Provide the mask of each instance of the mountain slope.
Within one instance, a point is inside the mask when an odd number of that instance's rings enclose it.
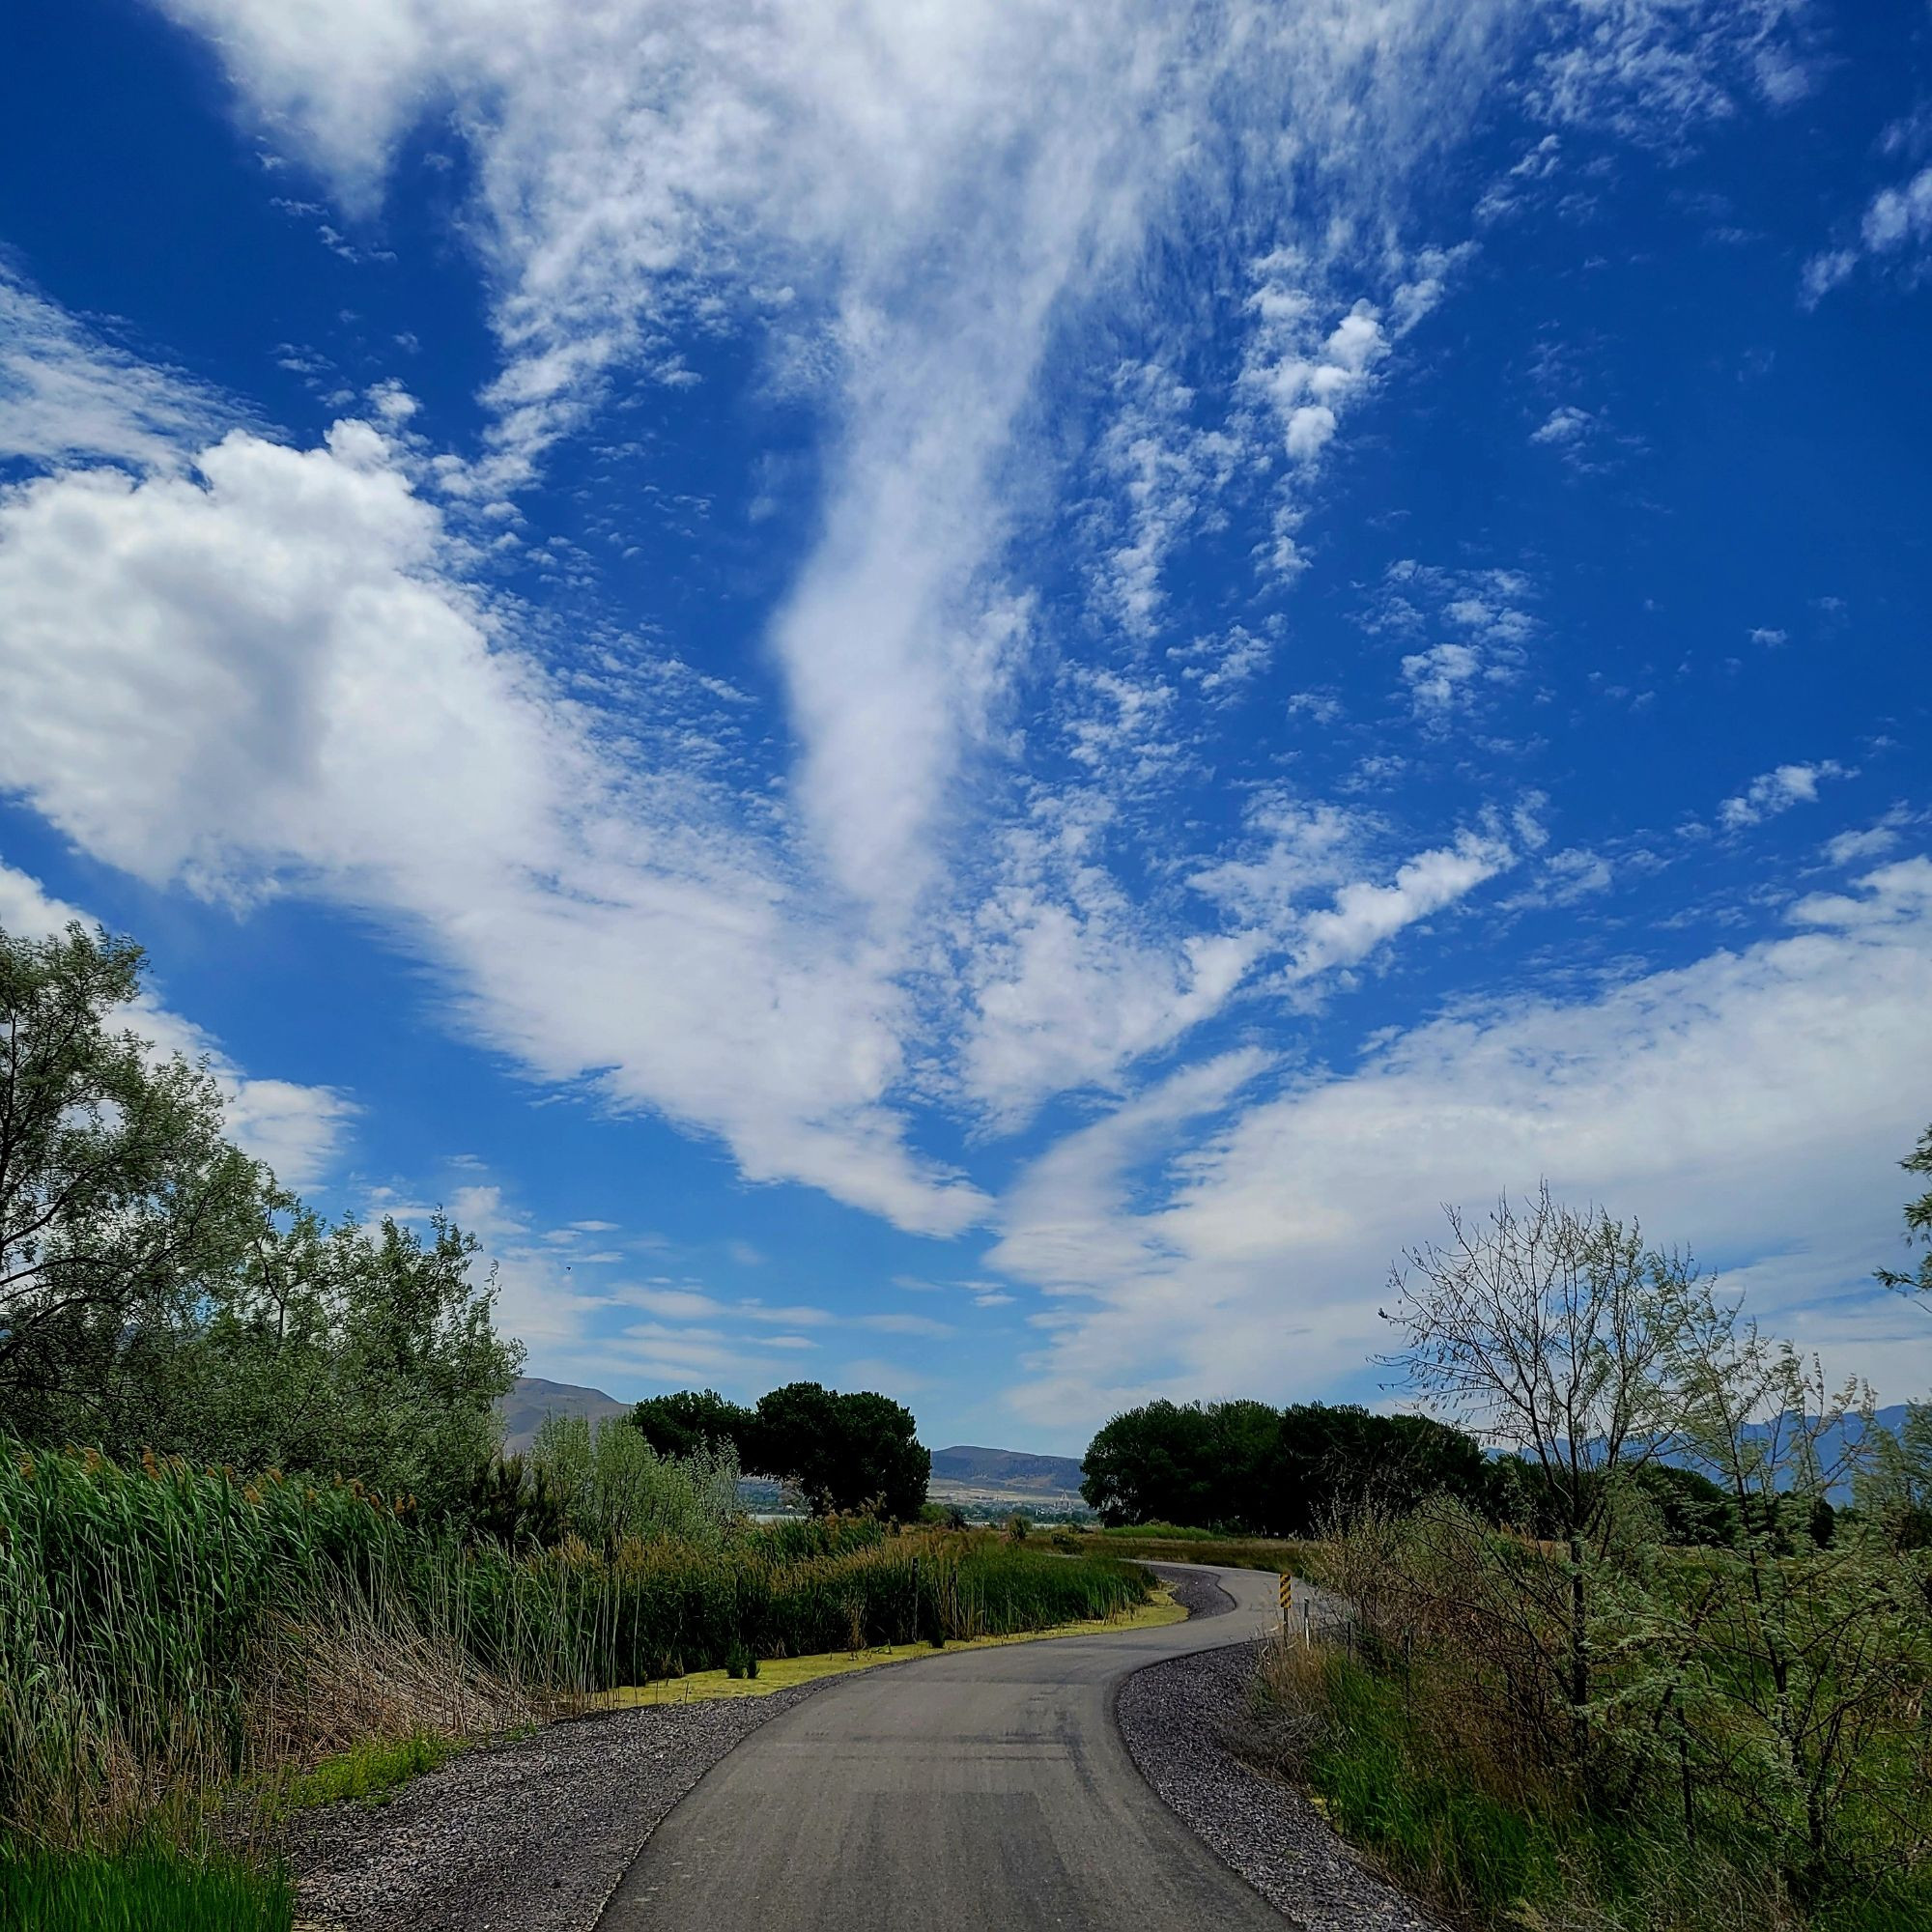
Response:
[[[964,1487],[1047,1495],[1077,1495],[1081,1480],[1081,1464],[1074,1459],[970,1445],[955,1445],[931,1452],[932,1486]]]
[[[534,1377],[519,1377],[508,1394],[499,1400],[497,1409],[504,1433],[503,1451],[506,1455],[528,1450],[546,1414],[584,1415],[594,1422],[628,1414],[634,1405],[613,1399],[600,1390],[556,1382]]]

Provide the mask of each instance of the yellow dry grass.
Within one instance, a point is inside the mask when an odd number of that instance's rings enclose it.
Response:
[[[614,1689],[584,1700],[583,1708],[595,1711],[767,1695],[800,1684],[889,1664],[904,1663],[930,1657],[1068,1636],[1098,1634],[1184,1622],[1188,1612],[1175,1602],[1165,1586],[1157,1586],[1152,1602],[1113,1618],[1071,1623],[1041,1630],[953,1641],[941,1653],[925,1645],[882,1646],[856,1652],[842,1651],[760,1661],[756,1679],[732,1679],[722,1668],[688,1673],[683,1677]]]

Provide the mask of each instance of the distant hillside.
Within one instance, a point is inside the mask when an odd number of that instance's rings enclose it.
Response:
[[[1081,1480],[1081,1463],[1073,1459],[969,1445],[957,1445],[931,1452],[932,1483],[1047,1495],[1077,1493]]]
[[[595,1421],[628,1414],[634,1405],[618,1401],[599,1390],[555,1382],[539,1378],[520,1377],[497,1406],[504,1429],[503,1453],[512,1454],[527,1450],[547,1414],[583,1415]]]

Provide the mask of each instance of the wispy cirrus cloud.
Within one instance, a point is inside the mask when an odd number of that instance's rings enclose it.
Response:
[[[1404,1245],[1430,1235],[1441,1202],[1477,1209],[1546,1176],[1560,1195],[1599,1203],[1691,1245],[1769,1321],[1895,1388],[1932,1370],[1932,1338],[1920,1318],[1872,1287],[1869,1270],[1895,1248],[1897,1156],[1919,1133],[1932,1055],[1915,1019],[1932,997],[1932,863],[1920,857],[1879,868],[1846,894],[1814,895],[1793,906],[1786,935],[1670,970],[1634,976],[1577,1002],[1509,995],[1415,1025],[1371,1045],[1350,1072],[1302,1074],[1266,1093],[1264,1065],[1243,1058],[1193,1068],[1058,1143],[1025,1173],[1004,1202],[994,1264],[1051,1297],[1014,1409],[1044,1432],[1065,1414],[1099,1415],[1151,1395],[1295,1393],[1333,1385],[1382,1346],[1374,1291]]]

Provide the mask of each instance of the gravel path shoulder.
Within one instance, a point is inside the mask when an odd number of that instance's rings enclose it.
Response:
[[[648,1836],[668,1810],[746,1735],[821,1687],[810,1683],[757,1698],[650,1707],[562,1722],[503,1746],[470,1751],[411,1783],[376,1812],[346,1803],[306,1814],[294,1825],[286,1850],[298,1877],[302,1924],[365,1932],[472,1932],[472,1928],[516,1928],[516,1932],[587,1932]]]
[[[1218,1857],[1306,1932],[1443,1932],[1439,1922],[1377,1874],[1365,1868],[1302,1793],[1243,1764],[1230,1749],[1228,1740],[1246,1716],[1248,1688],[1262,1646],[1246,1644],[1186,1656],[1150,1666],[1126,1680],[1118,1697],[1117,1718],[1131,1756],[1155,1792]],[[1232,1605],[1211,1579],[1167,1572],[1176,1595],[1200,1616]],[[1206,1598],[1208,1590],[1223,1600],[1218,1605]]]

